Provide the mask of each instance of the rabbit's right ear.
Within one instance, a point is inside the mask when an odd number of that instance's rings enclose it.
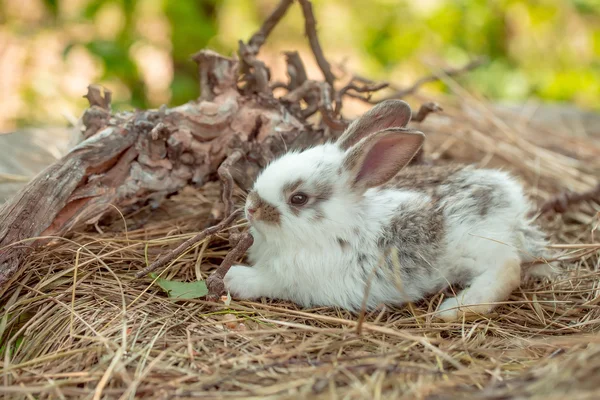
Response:
[[[405,102],[401,100],[386,100],[379,103],[353,122],[339,138],[336,143],[341,149],[346,150],[354,145],[364,138],[376,132],[391,128],[402,128],[406,126],[410,120],[412,115],[410,106]]]
[[[403,167],[409,164],[411,160],[423,146],[424,136],[421,132],[408,129],[397,128],[383,130],[365,138],[347,151],[343,161],[342,167],[351,177],[351,188],[361,193],[370,188],[379,186],[385,183],[395,176]]]

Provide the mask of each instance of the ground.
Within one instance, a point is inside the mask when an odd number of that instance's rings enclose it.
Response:
[[[441,292],[419,303],[367,314],[362,323],[357,315],[331,308],[305,309],[280,301],[212,303],[201,300],[171,300],[149,278],[134,279],[135,272],[205,227],[220,187],[214,183],[199,189],[189,189],[165,202],[158,210],[143,209],[112,222],[82,229],[32,253],[1,297],[2,374],[3,382],[0,392],[11,398],[229,398],[297,398],[504,399],[508,398],[571,399],[596,398],[600,384],[600,277],[597,204],[578,205],[563,216],[551,213],[538,219],[549,233],[555,248],[565,252],[561,275],[553,281],[527,282],[490,316],[450,324],[433,319],[433,313],[445,296]],[[420,127],[429,134],[427,152],[436,163],[448,158],[510,168],[523,178],[533,199],[538,202],[564,187],[580,191],[593,183],[600,166],[598,138],[569,139],[566,133],[528,126],[525,121],[497,120],[484,112],[484,118],[471,118],[461,108],[445,107],[446,114]],[[167,269],[164,278],[189,281],[205,278],[228,252],[227,232],[222,237],[201,243]]]

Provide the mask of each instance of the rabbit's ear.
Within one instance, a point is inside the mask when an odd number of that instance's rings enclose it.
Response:
[[[369,188],[379,186],[385,183],[395,176],[403,167],[407,165],[421,148],[424,141],[424,135],[420,131],[399,128],[397,129],[388,129],[377,132],[370,136],[366,137],[346,152],[342,167],[353,177],[351,184],[353,188],[361,192]]]
[[[348,149],[364,138],[376,132],[390,128],[404,128],[411,118],[411,108],[407,103],[401,100],[387,100],[379,103],[353,122],[339,138],[336,142],[338,146],[344,150]]]

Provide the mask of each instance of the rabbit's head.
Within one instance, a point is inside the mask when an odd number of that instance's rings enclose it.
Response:
[[[316,240],[323,234],[330,235],[348,228],[350,220],[357,218],[364,203],[364,194],[368,189],[380,186],[396,175],[414,156],[422,146],[424,139],[423,133],[404,128],[411,118],[411,110],[407,103],[396,99],[380,103],[351,124],[336,142],[317,146],[301,152],[290,152],[275,160],[260,174],[246,201],[246,216],[256,231],[275,241],[280,239],[297,241]]]

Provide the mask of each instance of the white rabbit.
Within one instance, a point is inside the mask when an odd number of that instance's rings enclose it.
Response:
[[[353,123],[336,143],[328,143],[300,152],[291,152],[272,162],[259,176],[246,201],[245,211],[255,241],[248,253],[253,267],[233,266],[224,278],[226,287],[234,297],[246,299],[265,297],[289,300],[303,306],[335,306],[354,311],[360,310],[370,280],[366,307],[371,310],[381,304],[397,305],[415,301],[453,285],[463,287],[456,297],[446,299],[439,308],[439,317],[452,321],[465,313],[488,314],[498,302],[504,301],[521,282],[523,262],[542,262],[547,255],[545,237],[526,217],[531,208],[520,184],[507,173],[495,170],[479,170],[469,166],[407,166],[424,142],[423,133],[404,128],[411,118],[411,109],[404,101],[383,101]]]

